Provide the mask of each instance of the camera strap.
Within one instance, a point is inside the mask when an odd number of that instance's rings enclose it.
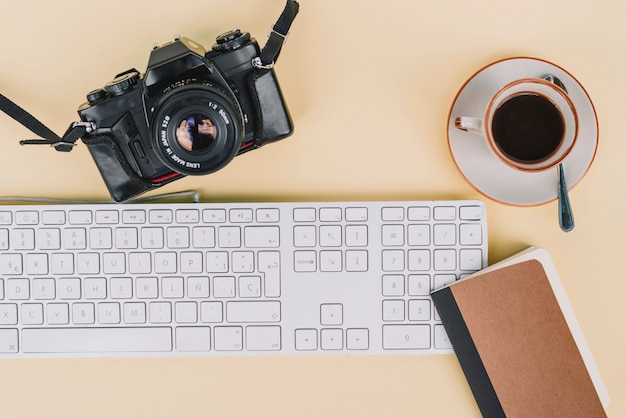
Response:
[[[82,123],[73,123],[68,129],[62,138],[60,137],[28,112],[0,93],[0,110],[2,111],[43,139],[22,140],[19,144],[46,144],[54,146],[56,150],[67,152],[71,150],[77,140],[91,129],[91,125]]]
[[[287,4],[276,23],[270,31],[268,41],[261,51],[261,55],[253,60],[253,65],[259,69],[271,69],[276,61],[289,32],[290,27],[299,11],[299,5],[297,1],[293,0],[287,0]]]
[[[63,136],[60,137],[28,112],[5,96],[0,93],[0,110],[43,139],[31,139],[19,141],[21,145],[34,144],[43,144],[53,146],[57,151],[68,152],[74,147],[76,141],[95,128],[91,122],[78,122],[72,123]]]

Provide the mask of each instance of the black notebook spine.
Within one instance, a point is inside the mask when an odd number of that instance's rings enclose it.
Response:
[[[435,292],[431,295],[454,350],[482,414],[485,417],[506,417],[499,400],[462,315],[450,288],[446,287]]]

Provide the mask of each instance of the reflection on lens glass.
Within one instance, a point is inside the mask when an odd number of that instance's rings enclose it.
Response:
[[[194,114],[188,116],[181,121],[176,129],[176,139],[180,146],[181,146],[188,151],[200,151],[204,150],[212,145],[217,135],[217,129],[207,115],[201,114]]]

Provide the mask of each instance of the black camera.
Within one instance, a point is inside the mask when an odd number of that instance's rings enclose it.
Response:
[[[216,42],[208,53],[201,45],[189,39],[182,37],[152,50],[146,70],[142,76],[135,68],[119,74],[102,88],[87,93],[87,101],[77,109],[81,120],[92,127],[81,139],[87,145],[114,200],[122,201],[187,175],[201,175],[215,172],[229,163],[235,156],[288,136],[293,132],[293,124],[273,68],[259,62],[261,52],[257,42],[247,33],[236,29],[217,37]]]

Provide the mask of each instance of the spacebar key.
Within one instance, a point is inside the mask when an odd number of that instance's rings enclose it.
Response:
[[[62,328],[22,329],[22,351],[26,353],[104,353],[127,352],[164,352],[172,350],[172,334],[170,328],[162,327],[147,327],[143,328]]]

